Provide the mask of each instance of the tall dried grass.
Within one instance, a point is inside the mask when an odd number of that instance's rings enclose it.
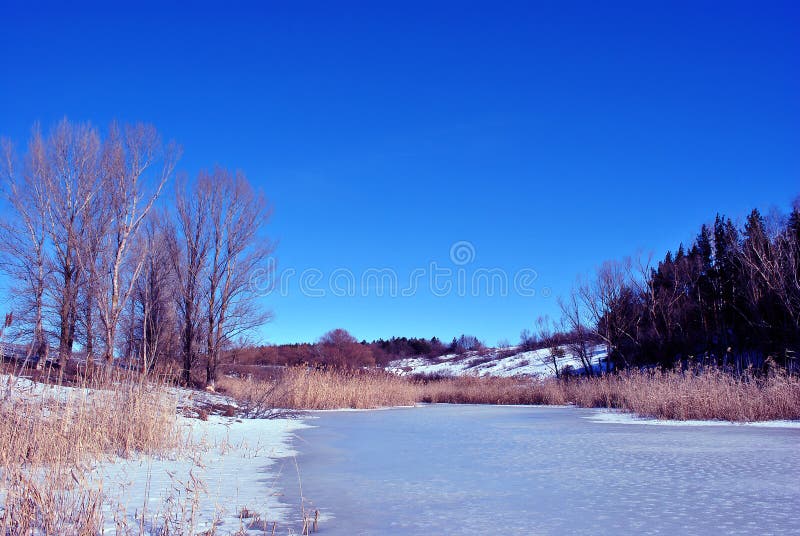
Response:
[[[90,380],[78,387],[35,383],[9,375],[3,377],[0,389],[0,493],[4,506],[0,519],[0,534],[35,534],[94,535],[100,531],[102,522],[102,491],[98,484],[88,481],[84,476],[96,460],[118,456],[126,457],[136,453],[162,453],[179,447],[181,440],[177,427],[176,402],[159,383],[140,379],[122,371]]]
[[[679,420],[723,420],[739,422],[747,422],[782,419],[793,420],[800,419],[800,378],[780,371],[774,371],[768,374],[755,374],[749,371],[739,375],[734,375],[716,368],[690,368],[686,370],[632,371],[566,383],[568,398],[577,405],[584,407],[600,407],[615,408],[652,418]]]
[[[559,382],[535,379],[463,376],[433,380],[423,379],[417,381],[419,401],[435,403],[515,405],[519,404],[540,405],[562,405],[568,402],[565,391]]]
[[[346,408],[370,408],[390,406],[412,405],[418,400],[419,394],[418,386],[401,377],[381,371],[353,370],[348,371],[311,369],[304,367],[287,368],[272,381],[262,381],[251,378],[223,377],[216,383],[219,390],[236,398],[247,414],[255,414],[274,408],[318,410]]]

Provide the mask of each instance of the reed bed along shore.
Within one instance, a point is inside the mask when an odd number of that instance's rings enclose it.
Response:
[[[755,374],[751,372],[734,375],[715,368],[691,368],[684,371],[632,371],[569,383],[567,388],[570,402],[583,407],[617,408],[645,417],[676,420],[723,420],[737,422],[748,422],[774,420],[800,420],[800,377],[777,371],[766,374]]]
[[[777,371],[766,374],[747,373],[735,375],[713,368],[678,370],[628,371],[591,378],[573,377],[566,379],[497,378],[471,376],[405,378],[381,371],[344,371],[303,368],[288,368],[271,379],[225,377],[217,384],[221,390],[239,400],[246,412],[258,414],[277,408],[304,410],[348,408],[370,408],[427,403],[510,404],[554,405],[573,404],[580,407],[617,409],[646,417],[681,420],[708,419],[742,422],[783,419],[800,420],[800,378]]]

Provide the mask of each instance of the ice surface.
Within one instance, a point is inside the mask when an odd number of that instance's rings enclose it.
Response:
[[[319,508],[327,517],[321,528],[327,535],[549,534],[800,534],[796,513],[800,492],[800,467],[796,459],[800,429],[744,426],[633,426],[615,423],[597,423],[587,418],[597,411],[572,408],[432,405],[424,407],[373,412],[319,413],[308,422],[315,427],[300,431],[295,442],[307,508]],[[297,493],[297,475],[285,473],[280,483],[290,497]]]

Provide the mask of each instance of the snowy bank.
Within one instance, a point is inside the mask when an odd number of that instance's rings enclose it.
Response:
[[[800,429],[800,421],[796,420],[780,420],[749,422],[737,422],[717,420],[672,420],[641,417],[634,414],[608,409],[597,410],[591,415],[584,418],[594,422],[610,424],[648,425],[665,426],[736,426],[759,427],[782,428],[796,428]]]
[[[274,485],[285,464],[279,461],[295,455],[290,445],[292,433],[307,426],[300,421],[285,419],[263,420],[240,420],[214,416],[207,421],[180,418],[180,424],[190,435],[195,447],[191,453],[169,458],[141,456],[129,460],[119,459],[98,465],[90,477],[94,483],[103,484],[105,529],[107,533],[119,533],[119,526],[144,527],[147,534],[159,534],[172,523],[183,532],[190,528],[192,534],[216,528],[215,534],[228,535],[247,528],[252,524],[256,533],[263,533],[263,527],[253,522],[253,518],[240,519],[243,510],[256,514],[271,527],[273,522],[284,522],[295,505],[282,497]],[[285,466],[294,471],[293,461]]]

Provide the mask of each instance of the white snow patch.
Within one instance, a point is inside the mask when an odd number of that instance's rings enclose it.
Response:
[[[555,377],[555,371],[549,358],[550,350],[544,349],[522,352],[518,352],[516,347],[490,349],[482,352],[469,352],[463,355],[449,354],[433,359],[422,357],[413,357],[393,361],[386,366],[387,371],[402,375],[424,374],[431,375],[448,375],[452,376],[467,375],[510,377],[516,376],[547,377]],[[560,371],[568,366],[576,373],[583,371],[583,366],[579,358],[572,354],[564,347],[564,357],[558,359],[557,364]],[[596,347],[591,350],[592,367],[598,368],[605,355],[603,347]]]
[[[782,428],[800,428],[800,421],[782,420],[763,421],[753,422],[737,422],[717,420],[671,420],[641,417],[634,414],[608,409],[596,410],[594,414],[583,418],[597,423],[618,424],[670,426],[742,426],[759,427]]]

